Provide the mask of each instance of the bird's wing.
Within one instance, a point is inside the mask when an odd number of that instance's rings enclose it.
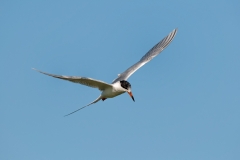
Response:
[[[175,36],[177,32],[177,29],[174,29],[169,35],[164,38],[151,49],[135,64],[122,73],[118,75],[118,77],[111,83],[114,83],[121,80],[126,80],[137,70],[152,59],[156,56],[168,46]]]
[[[76,83],[80,83],[80,84],[95,88],[97,88],[102,91],[103,90],[109,87],[112,87],[112,85],[99,80],[97,80],[90,78],[84,77],[70,76],[56,75],[43,72],[33,68],[35,70],[43,74],[54,77],[55,78],[57,78],[70,81]]]
[[[101,94],[98,98],[89,104],[74,111],[64,116],[65,117],[70,115],[84,108],[93,104],[97,102],[101,99]]]

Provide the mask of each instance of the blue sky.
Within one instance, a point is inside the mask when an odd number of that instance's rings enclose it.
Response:
[[[240,70],[239,28],[240,2],[235,0],[228,1],[224,0],[183,1],[169,0],[110,1],[106,0],[98,1],[25,1],[0,1],[0,66],[1,72],[0,87],[1,91],[0,110],[0,159],[18,160],[79,159],[128,160],[132,159],[203,160],[215,160],[240,159]],[[33,67],[54,74],[72,75],[90,77],[105,81],[110,83],[120,73],[136,62],[154,45],[175,28],[179,30],[172,43],[158,56],[135,73],[129,79],[136,102],[132,101],[127,94],[95,104],[68,117],[62,116],[91,102],[100,94],[99,90],[42,75],[30,69]]]

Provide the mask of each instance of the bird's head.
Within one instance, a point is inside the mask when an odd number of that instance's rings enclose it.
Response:
[[[131,91],[131,85],[128,81],[122,80],[120,82],[122,89],[123,87],[133,100],[134,101],[135,101]]]

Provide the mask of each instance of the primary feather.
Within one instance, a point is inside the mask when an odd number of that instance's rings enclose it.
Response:
[[[41,71],[33,68],[35,70],[43,74],[54,77],[55,78],[57,78],[70,81],[76,83],[80,83],[80,84],[95,88],[97,88],[102,91],[109,87],[112,87],[112,85],[102,81],[93,79],[91,78],[84,77],[72,76],[56,75],[44,72]]]
[[[177,32],[177,29],[174,29],[169,35],[164,38],[151,49],[135,64],[122,73],[118,75],[118,77],[111,83],[114,83],[121,80],[126,80],[137,70],[152,59],[163,51],[170,43],[174,38]]]

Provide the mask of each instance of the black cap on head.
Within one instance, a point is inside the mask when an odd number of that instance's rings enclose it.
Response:
[[[123,88],[129,90],[127,89],[131,88],[131,85],[128,81],[122,80],[121,79],[120,83]]]

